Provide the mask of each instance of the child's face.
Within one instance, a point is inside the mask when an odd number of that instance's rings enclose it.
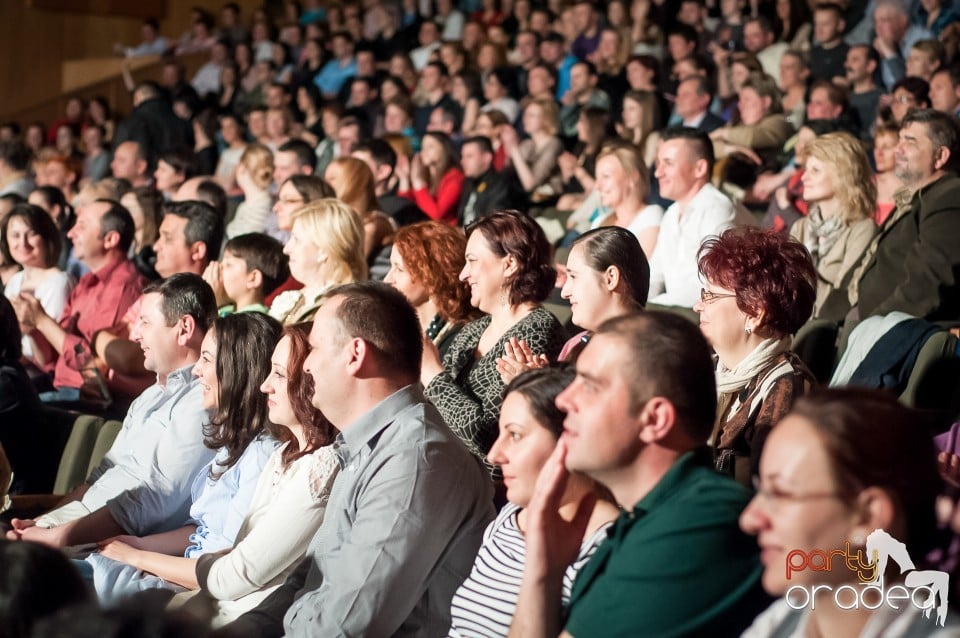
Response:
[[[234,301],[248,294],[248,282],[250,278],[250,274],[245,260],[238,257],[230,251],[225,251],[221,263],[221,276],[224,290],[229,298]]]

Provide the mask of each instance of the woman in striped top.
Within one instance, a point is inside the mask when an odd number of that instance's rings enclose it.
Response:
[[[502,467],[508,502],[487,529],[471,573],[456,593],[452,601],[450,636],[506,636],[514,613],[524,568],[526,514],[524,509],[530,500],[538,474],[553,451],[562,432],[564,415],[555,405],[556,396],[573,380],[573,372],[547,368],[528,371],[520,375],[507,386],[500,414],[499,436],[487,456],[488,461]],[[560,512],[567,521],[573,518],[583,498],[592,493],[598,497],[589,521],[577,560],[567,568],[563,586],[563,601],[566,606],[577,573],[606,537],[606,528],[619,512],[602,487],[583,475],[572,474],[563,496]]]

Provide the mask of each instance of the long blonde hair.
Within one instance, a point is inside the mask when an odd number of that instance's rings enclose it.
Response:
[[[877,190],[869,160],[861,142],[846,132],[834,132],[818,136],[806,146],[807,158],[813,157],[829,166],[831,170],[835,196],[841,202],[841,219],[846,224],[870,217],[876,208]]]
[[[597,162],[606,157],[613,157],[617,160],[624,171],[628,179],[635,179],[634,184],[637,188],[640,201],[645,202],[649,194],[649,171],[637,149],[632,145],[621,142],[605,144],[596,158]]]
[[[356,211],[338,199],[324,198],[310,203],[294,212],[291,217],[293,222],[299,221],[305,237],[326,254],[331,261],[331,283],[341,284],[365,280],[367,276],[367,264],[364,249],[364,232],[361,218]]]

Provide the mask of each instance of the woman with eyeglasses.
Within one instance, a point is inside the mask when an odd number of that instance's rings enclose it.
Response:
[[[935,516],[935,501],[941,488],[933,440],[917,431],[919,416],[898,403],[895,397],[873,390],[845,388],[819,391],[798,400],[792,411],[772,430],[761,456],[756,494],[739,519],[742,530],[757,537],[764,569],[762,584],[769,595],[783,597],[760,615],[742,636],[746,638],[836,636],[902,638],[916,636],[958,636],[958,619],[947,611],[947,573],[929,570],[923,560],[939,538]],[[888,566],[883,574],[877,574],[873,560],[878,557]],[[815,552],[823,552],[831,557],[828,570]],[[866,583],[880,575],[883,582]],[[939,596],[926,601],[929,591]],[[918,607],[929,605],[929,615]]]
[[[756,473],[761,449],[771,429],[788,411],[796,398],[807,393],[815,382],[813,375],[798,357],[790,351],[791,337],[811,316],[816,294],[816,271],[806,248],[797,241],[775,233],[754,228],[730,229],[703,244],[698,257],[699,272],[706,285],[693,309],[700,314],[700,329],[715,351],[717,359],[716,379],[718,398],[717,420],[709,442],[714,447],[717,470],[748,486]]]

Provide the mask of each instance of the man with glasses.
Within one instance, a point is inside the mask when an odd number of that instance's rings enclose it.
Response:
[[[658,152],[656,170],[661,197],[675,201],[667,210],[662,221],[656,248],[650,258],[650,304],[691,308],[697,300],[701,286],[697,266],[697,253],[703,241],[732,227],[754,223],[748,213],[734,203],[710,183],[714,162],[713,146],[706,133],[690,128],[673,128],[664,131]]]
[[[649,311],[613,319],[600,326],[576,361],[576,378],[556,399],[557,406],[567,413],[562,438],[542,471],[526,514],[526,565],[510,636],[576,636],[603,635],[682,635],[739,636],[769,601],[759,585],[762,570],[756,545],[738,528],[738,519],[749,499],[748,489],[716,473],[705,444],[712,428],[717,401],[710,347],[694,324],[672,313]],[[574,585],[565,622],[561,610],[561,581],[565,567],[575,559],[593,503],[589,497],[580,503],[577,514],[569,522],[558,514],[570,471],[582,472],[609,489],[624,511],[611,527],[608,538],[581,571]]]

